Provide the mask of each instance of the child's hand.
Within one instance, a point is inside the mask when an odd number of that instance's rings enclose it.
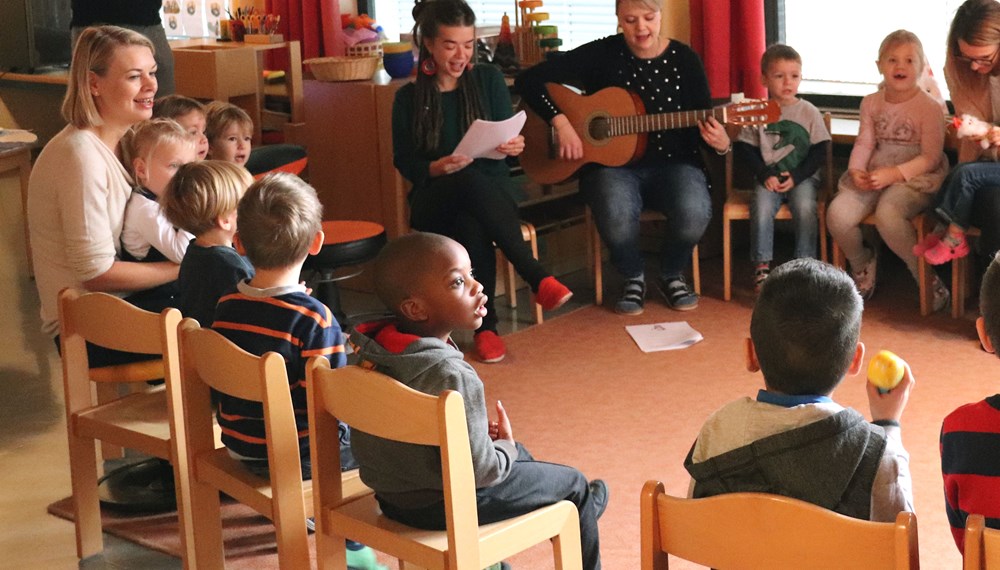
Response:
[[[497,400],[496,405],[497,422],[490,422],[489,431],[491,439],[495,441],[499,439],[507,440],[513,445],[515,441],[513,436],[509,419],[501,401]]]
[[[855,187],[860,190],[865,191],[873,190],[869,173],[865,171],[857,169],[850,169],[848,172],[851,179]]]
[[[896,387],[884,394],[879,393],[878,388],[870,382],[865,381],[869,402],[872,421],[885,420],[893,420],[898,422],[907,403],[912,388],[915,383],[909,364],[906,364],[903,379]]]
[[[795,185],[794,179],[788,171],[784,171],[776,179],[778,183],[774,191],[778,193],[785,193],[792,189]]]
[[[881,190],[891,185],[906,180],[898,167],[893,166],[891,167],[881,167],[876,169],[869,174],[869,179],[873,190]]]
[[[461,170],[473,162],[474,160],[464,155],[449,155],[430,163],[429,168],[429,175],[432,177],[444,176]]]
[[[764,187],[769,191],[773,192],[777,192],[777,188],[779,187],[780,183],[777,176],[769,176],[764,182]]]
[[[523,135],[519,135],[500,145],[496,149],[496,150],[508,156],[517,156],[522,153],[525,147],[524,139]]]

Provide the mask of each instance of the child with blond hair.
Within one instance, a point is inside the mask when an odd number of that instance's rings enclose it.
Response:
[[[849,261],[853,278],[862,297],[870,298],[876,286],[877,253],[874,247],[865,247],[860,224],[874,212],[876,228],[888,247],[905,262],[914,279],[918,279],[918,259],[912,250],[918,241],[911,220],[930,206],[948,170],[948,162],[943,150],[945,132],[941,106],[918,84],[926,61],[920,40],[911,31],[897,30],[886,37],[879,48],[878,67],[884,79],[880,90],[863,98],[860,113],[861,125],[846,172],[839,181],[839,192],[829,206],[828,223],[831,234]],[[936,274],[932,282],[933,308],[938,311],[948,305],[950,294]]]
[[[206,106],[206,134],[209,144],[208,157],[215,160],[223,160],[235,163],[245,167],[252,148],[252,139],[254,127],[252,119],[246,112],[233,104],[218,101],[214,101]]]
[[[166,118],[174,120],[196,139],[196,145],[197,160],[205,160],[208,150],[208,140],[206,136],[206,113],[203,105],[196,100],[185,96],[173,94],[158,98],[153,104],[153,118]]]
[[[179,308],[184,316],[196,319],[204,326],[212,325],[216,304],[223,295],[235,289],[237,283],[254,275],[253,269],[247,260],[234,249],[233,241],[237,228],[237,207],[240,199],[253,180],[245,168],[223,161],[208,160],[186,164],[179,169],[168,187],[163,199],[163,211],[169,221],[194,235],[182,262],[177,282],[179,290]]]
[[[175,228],[162,213],[159,200],[163,195],[168,184],[180,166],[195,160],[195,141],[178,123],[169,119],[152,119],[136,124],[127,140],[128,150],[127,156],[138,186],[134,188],[125,209],[121,238],[123,259],[127,261],[169,261],[180,263],[193,236],[185,231]]]

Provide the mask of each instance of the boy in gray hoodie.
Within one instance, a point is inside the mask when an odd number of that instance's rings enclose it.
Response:
[[[733,492],[762,492],[794,497],[854,518],[885,522],[894,520],[899,511],[914,511],[907,453],[902,444],[899,421],[914,381],[908,365],[901,384],[883,395],[869,382],[865,382],[873,421],[869,424],[858,411],[838,405],[829,396],[847,374],[855,375],[861,370],[865,347],[859,340],[863,304],[850,277],[844,271],[813,259],[798,259],[776,268],[764,283],[752,314],[750,334],[745,346],[748,371],[763,373],[765,389],[759,391],[756,398],[743,397],[718,410],[706,421],[684,463],[692,478],[690,496],[698,498]]]
[[[374,270],[377,293],[382,302],[395,313],[396,318],[358,325],[350,339],[361,362],[420,392],[436,395],[445,390],[455,390],[463,395],[476,483],[479,523],[485,524],[515,517],[564,499],[575,504],[579,512],[584,569],[600,569],[599,541],[597,521],[607,504],[608,490],[603,480],[589,481],[575,468],[534,460],[524,447],[513,439],[510,422],[500,401],[496,403],[497,422],[488,419],[482,381],[449,337],[454,329],[476,330],[485,315],[486,296],[473,276],[467,251],[454,240],[437,234],[412,233],[390,242],[377,257]],[[439,450],[433,448],[389,441],[352,429],[352,447],[364,483],[373,489],[385,515],[410,526],[434,530],[446,529]]]

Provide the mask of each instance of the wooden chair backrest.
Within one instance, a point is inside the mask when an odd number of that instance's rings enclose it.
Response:
[[[682,499],[665,494],[662,483],[649,480],[644,486],[641,499],[642,569],[647,570],[668,568],[666,553],[700,564],[723,570],[730,568],[831,568],[904,569],[919,568],[916,518],[912,513],[901,512],[894,523],[877,523],[848,517],[809,503],[777,495],[758,493],[732,493],[701,499]]]
[[[984,516],[979,514],[970,514],[967,518],[965,530],[963,565],[963,570],[987,570],[1000,569],[1000,530],[986,528]]]
[[[167,308],[161,314],[145,311],[116,296],[104,293],[88,293],[67,287],[59,293],[60,349],[62,354],[66,404],[70,412],[76,412],[94,405],[90,383],[136,382],[165,378],[178,378],[178,374],[168,375],[164,367],[173,366],[176,373],[179,369],[176,360],[177,341],[174,332],[182,316],[177,309]],[[166,356],[166,360],[155,359],[148,361],[90,369],[87,352],[87,342],[106,348],[126,352]]]
[[[752,176],[747,173],[741,172],[745,177],[737,179],[735,174],[736,164],[734,158],[734,152],[729,152],[725,158],[725,184],[727,197],[736,192],[745,192],[753,189]],[[825,164],[821,166],[822,178],[822,184],[820,193],[816,198],[820,201],[825,201],[833,196],[836,182],[834,175],[833,144],[832,139],[827,146]],[[823,112],[823,121],[828,133],[832,133],[831,127],[832,123],[832,116],[830,112]],[[728,132],[734,141],[739,129],[729,128]]]
[[[412,389],[390,377],[373,370],[355,366],[332,369],[326,359],[313,357],[307,365],[314,474],[313,492],[321,497],[323,506],[335,505],[342,502],[340,470],[323,469],[329,465],[339,465],[337,419],[357,430],[386,439],[410,444],[440,447],[448,540],[454,567],[459,568],[479,560],[478,518],[469,438],[462,394],[448,390],[435,397]]]
[[[185,318],[180,325],[180,348],[185,419],[190,443],[189,448],[192,457],[215,449],[210,388],[241,399],[263,403],[268,456],[273,481],[287,472],[301,483],[299,441],[284,360],[281,355],[271,352],[258,356],[248,353],[215,331],[200,327],[195,319]],[[298,496],[302,493],[300,485]]]

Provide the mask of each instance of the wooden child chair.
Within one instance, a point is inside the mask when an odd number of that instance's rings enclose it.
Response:
[[[299,441],[284,360],[278,353],[270,352],[260,357],[247,353],[216,332],[198,327],[197,321],[189,318],[181,322],[179,331],[183,401],[183,418],[188,437],[188,461],[195,542],[194,567],[223,568],[225,560],[222,535],[220,491],[246,505],[274,522],[276,535],[279,564],[282,568],[308,569],[310,565],[306,520],[312,513],[312,489],[309,482],[302,482]],[[210,389],[263,404],[270,476],[269,480],[254,475],[224,447],[217,447],[212,425],[213,413]],[[348,496],[369,491],[360,482],[356,470],[346,475],[349,480],[344,484]]]
[[[965,529],[963,565],[963,570],[991,570],[1000,569],[1000,530],[985,528],[985,519],[983,515],[977,514],[970,514],[967,518]]]
[[[192,547],[191,523],[189,509],[184,426],[170,420],[180,412],[181,402],[176,328],[182,317],[177,309],[166,309],[160,314],[145,311],[117,297],[103,293],[86,293],[68,287],[59,293],[60,341],[68,435],[72,495],[78,557],[85,558],[103,550],[103,543],[96,457],[96,441],[107,442],[170,461],[173,467],[182,554],[189,561]],[[88,361],[87,342],[106,348],[131,353],[163,355],[158,359],[91,369]],[[164,379],[164,385],[114,399],[94,400],[95,385],[114,387],[119,383],[137,384],[145,388],[145,381]]]
[[[577,508],[566,500],[505,521],[479,526],[478,521],[475,484],[463,400],[459,393],[449,390],[435,397],[414,390],[378,372],[353,366],[331,370],[327,360],[313,357],[307,366],[307,374],[316,521],[317,560],[319,568],[345,569],[345,537],[391,555],[420,568],[461,570],[485,568],[546,539],[553,541],[556,568],[562,570],[581,569],[581,549]],[[338,418],[354,429],[389,440],[440,448],[447,531],[427,531],[406,526],[382,515],[373,494],[351,501],[344,492],[339,472]]]
[[[732,493],[701,499],[683,499],[667,495],[661,482],[650,480],[645,483],[640,499],[641,570],[665,570],[669,567],[667,554],[720,570],[737,568],[784,569],[800,568],[859,569],[919,569],[916,518],[913,513],[900,512],[894,523],[878,523],[848,517],[809,503],[777,495],[758,493]]]
[[[603,249],[602,241],[591,211],[588,205],[585,209],[585,231],[587,235],[587,245],[589,260],[589,265],[593,275],[595,291],[595,305],[603,305]],[[692,256],[692,270],[693,290],[697,295],[701,296],[700,266],[698,245],[694,245]],[[668,219],[660,212],[648,210],[644,210],[640,215],[639,222],[664,222]]]

